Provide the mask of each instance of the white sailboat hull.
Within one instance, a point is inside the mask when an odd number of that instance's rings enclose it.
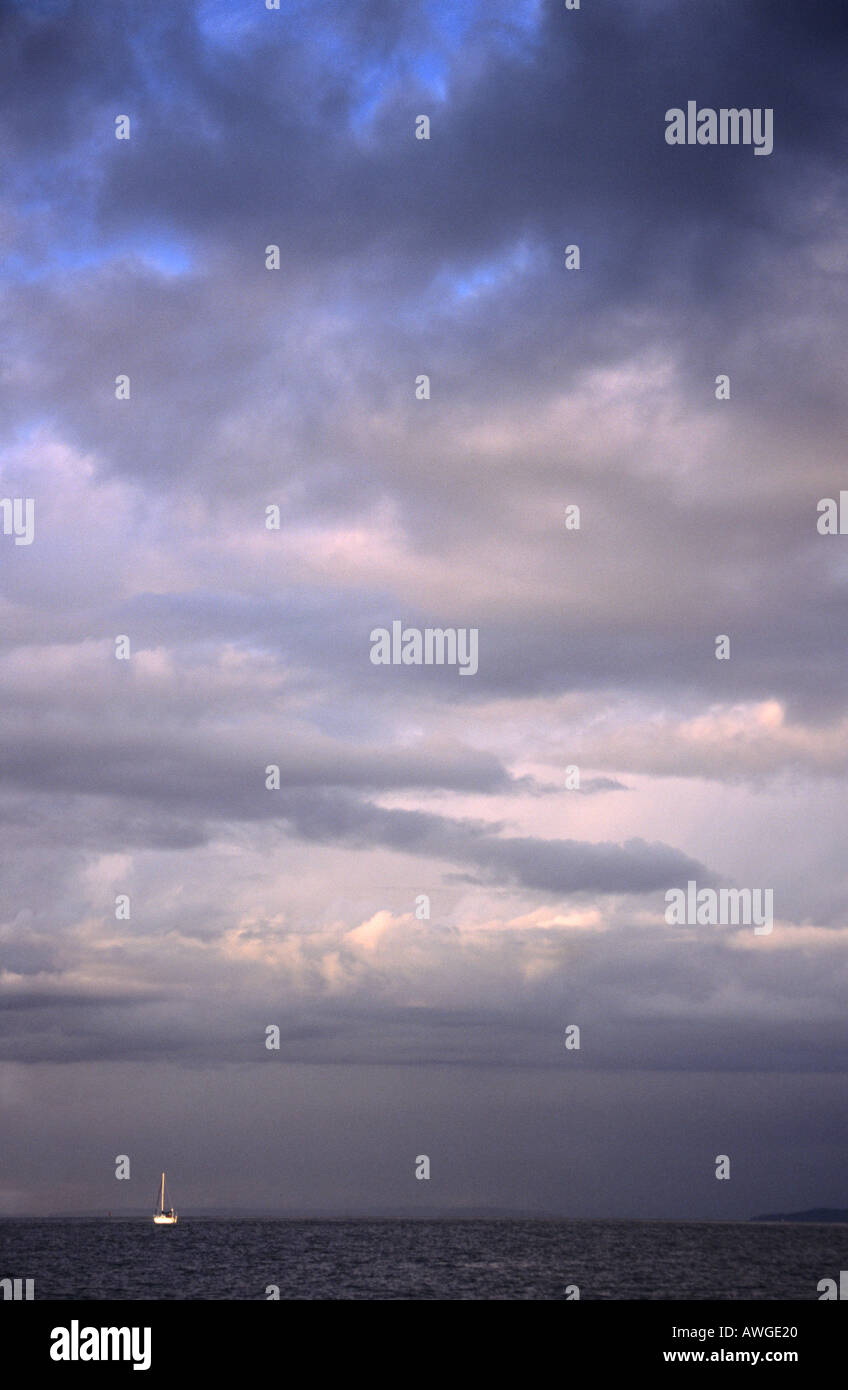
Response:
[[[171,1215],[165,1214],[157,1214],[153,1216],[153,1224],[168,1225],[176,1224],[178,1219],[176,1214]]]

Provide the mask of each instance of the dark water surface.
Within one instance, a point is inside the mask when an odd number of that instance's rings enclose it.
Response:
[[[564,1299],[567,1285],[578,1284],[581,1299],[699,1299],[816,1300],[818,1281],[848,1269],[848,1225],[828,1225],[539,1220],[399,1221],[182,1220],[175,1228],[155,1228],[150,1220],[0,1220],[0,1277],[35,1279],[35,1299],[264,1300],[267,1285],[278,1285],[281,1299]]]

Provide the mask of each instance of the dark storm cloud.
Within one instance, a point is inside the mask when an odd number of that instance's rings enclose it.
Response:
[[[481,869],[534,890],[557,894],[580,892],[647,892],[697,875],[711,880],[711,871],[669,846],[634,840],[622,845],[494,836],[489,825],[454,822],[427,813],[390,810],[324,793],[308,801],[301,797],[287,813],[299,834],[308,838],[340,840],[350,844],[374,844],[471,863]]]
[[[245,998],[235,961],[228,961],[226,989],[198,963],[188,998],[183,966],[172,965],[173,978],[155,989],[141,985],[119,991],[88,981],[27,985],[10,996],[0,1024],[4,1057],[10,1061],[136,1060],[166,1058],[215,1064],[267,1060],[266,1025],[280,1026],[279,1062],[423,1064],[471,1062],[504,1068],[531,1065],[561,1070],[564,1022],[579,1024],[582,1048],[567,1060],[570,1070],[597,1072],[645,1068],[657,1072],[843,1072],[848,1062],[844,1040],[833,1031],[840,1014],[845,971],[843,941],[824,942],[802,956],[733,947],[724,933],[702,934],[669,943],[667,932],[634,928],[577,942],[549,931],[509,933],[490,945],[485,992],[478,975],[470,1001],[448,1007],[430,1000],[445,988],[440,972],[461,978],[475,960],[458,934],[419,925],[409,929],[418,938],[414,975],[421,1000],[412,1007],[402,1001],[409,970],[392,952],[364,960],[347,937],[333,943],[349,975],[350,990],[342,997],[318,990],[304,999],[295,985],[266,961]],[[515,972],[542,958],[549,964],[544,974],[524,977],[521,1011],[515,1008]],[[317,968],[328,939],[309,945]],[[730,980],[744,1010],[727,1002]],[[768,1014],[761,1009],[764,991],[770,996]],[[791,1037],[791,1068],[784,1053]],[[832,977],[822,986],[822,969]]]
[[[531,621],[484,616],[458,602],[449,612],[420,612],[407,603],[403,620],[406,625],[479,625],[479,668],[472,681],[446,681],[443,667],[373,668],[368,659],[370,630],[392,622],[398,602],[365,593],[350,597],[301,591],[281,601],[267,596],[239,599],[223,594],[139,598],[117,615],[103,615],[102,630],[117,617],[130,623],[143,641],[188,642],[201,636],[256,643],[323,679],[356,688],[364,699],[378,701],[425,690],[439,698],[476,698],[483,694],[543,694],[566,690],[640,688],[655,695],[668,690],[684,701],[692,690],[708,690],[720,699],[780,698],[801,712],[842,708],[842,633],[848,641],[848,597],[827,570],[812,571],[811,557],[822,554],[813,505],[805,518],[795,518],[785,542],[798,548],[797,559],[787,557],[780,570],[768,571],[775,533],[748,538],[749,518],[718,518],[716,534],[690,538],[683,525],[675,532],[675,516],[664,517],[670,529],[657,575],[643,578],[651,603],[631,597],[632,609],[623,623],[610,613],[605,624],[587,623],[584,612],[537,611]],[[700,558],[706,571],[722,555],[732,567],[742,548],[762,564],[763,580],[755,592],[728,582],[717,613],[715,591],[692,587],[681,604],[681,591],[667,586],[684,546],[694,581]],[[651,510],[651,488],[629,513],[638,554],[648,540],[663,546]],[[628,568],[613,554],[605,578],[613,594],[626,589]],[[732,659],[723,666],[715,664],[715,637],[720,633],[732,634]],[[799,519],[810,534],[806,542],[798,540]],[[763,623],[765,602],[774,622]]]
[[[701,864],[669,847],[633,841],[624,846],[498,837],[491,822],[473,824],[423,812],[382,808],[344,789],[350,781],[371,788],[446,786],[495,792],[509,789],[508,779],[492,758],[472,757],[466,770],[461,752],[454,770],[437,762],[431,751],[422,757],[360,750],[356,755],[333,748],[306,750],[302,761],[280,756],[280,790],[267,790],[264,758],[258,750],[251,756],[243,745],[225,752],[218,744],[188,743],[182,738],[108,742],[76,739],[72,747],[43,738],[17,740],[0,755],[0,774],[6,784],[53,795],[119,798],[124,808],[136,801],[150,802],[149,819],[138,817],[143,843],[161,843],[160,809],[169,808],[172,830],[177,810],[186,818],[178,842],[184,846],[203,842],[198,823],[226,820],[282,820],[304,839],[359,847],[380,846],[470,863],[536,890],[558,893],[580,891],[641,892],[708,873]],[[124,833],[131,839],[131,824],[123,811]]]
[[[193,477],[214,482],[225,497],[294,481],[288,515],[358,510],[390,488],[424,540],[499,522],[495,498],[480,495],[487,461],[453,472],[451,506],[436,497],[418,445],[407,465],[392,452],[351,470],[368,447],[344,439],[351,405],[379,397],[386,353],[434,351],[460,408],[546,385],[657,338],[709,360],[718,336],[742,373],[751,354],[733,341],[737,327],[762,321],[763,276],[771,260],[794,252],[808,228],[798,211],[801,193],[820,178],[832,189],[846,112],[837,59],[841,31],[814,5],[801,25],[792,7],[701,5],[681,17],[669,6],[594,8],[572,25],[555,4],[542,8],[540,29],[511,44],[494,42],[490,25],[476,23],[453,54],[441,42],[449,101],[437,100],[404,60],[422,41],[418,7],[317,7],[294,33],[267,15],[222,49],[189,6],[141,17],[135,7],[65,5],[6,13],[9,83],[27,71],[9,126],[15,154],[77,164],[96,193],[76,192],[77,217],[102,257],[125,232],[158,231],[190,249],[197,273],[163,278],[131,260],[17,286],[7,308],[18,347],[39,369],[15,391],[24,415],[45,411],[99,457],[98,465],[179,489]],[[805,713],[841,704],[838,640],[846,625],[844,598],[796,541],[804,516],[786,500],[769,531],[750,534],[750,518],[729,499],[704,520],[668,497],[665,480],[619,478],[602,522],[608,536],[616,504],[633,522],[633,563],[644,587],[618,622],[535,612],[487,622],[479,683],[486,693],[632,688],[682,697],[693,688],[726,699],[778,696]],[[324,679],[358,683],[379,702],[355,626],[384,619],[389,600],[359,594],[353,603],[303,591],[279,601],[220,593],[147,600],[84,619],[100,633],[125,616],[149,639],[256,640],[317,672],[332,651]],[[775,106],[776,154],[760,161],[747,150],[678,151],[662,141],[664,110],[688,97]],[[433,335],[420,311],[398,330],[396,310],[427,303],[426,286],[496,260],[520,238],[528,243],[528,266],[518,292],[507,280],[501,300]],[[339,356],[299,342],[323,296],[348,311],[367,338],[339,382]],[[549,289],[563,241],[575,237],[592,250],[576,288],[578,317],[553,358],[547,345],[568,301]],[[750,595],[731,580],[719,606],[698,568],[731,571],[743,542],[763,572]],[[118,424],[109,384],[118,358],[145,396],[141,422]],[[365,55],[385,77],[373,115],[357,124],[358,78]],[[734,638],[734,659],[717,680],[711,652],[717,609]],[[279,240],[285,260],[277,306],[260,255],[266,239]],[[771,334],[770,381],[788,367],[803,404],[806,380]],[[438,689],[439,672],[392,673],[394,690]],[[115,142],[110,129],[118,96],[135,121],[133,142]],[[411,113],[432,105],[434,133],[429,145],[411,140]],[[774,546],[795,537],[781,577],[768,572]],[[250,421],[257,435],[234,461],[230,435]],[[654,593],[645,552],[666,543]],[[503,484],[504,510],[520,499],[521,471]],[[613,566],[609,609],[630,584]],[[592,489],[591,469],[572,461],[570,477]],[[271,391],[269,354],[279,354],[282,375]],[[685,622],[673,600],[685,595]]]
[[[758,7],[707,3],[688,10],[685,26],[665,12],[648,17],[635,5],[590,8],[577,26],[549,3],[530,51],[500,54],[488,44],[485,68],[466,76],[468,51],[457,50],[449,104],[433,103],[435,134],[423,150],[398,137],[425,91],[390,87],[363,148],[346,125],[353,96],[350,72],[317,42],[280,43],[279,29],[268,23],[259,45],[221,56],[188,37],[184,12],[161,23],[167,68],[183,97],[179,113],[154,90],[136,89],[145,136],[134,151],[111,148],[101,206],[105,221],[155,215],[189,234],[227,240],[276,225],[287,255],[347,259],[389,240],[401,248],[408,267],[441,261],[446,253],[475,260],[493,253],[522,231],[557,243],[568,220],[596,223],[615,209],[645,234],[635,278],[632,261],[617,262],[617,273],[639,296],[649,292],[678,236],[702,226],[702,245],[711,258],[700,270],[722,267],[725,276],[748,257],[750,234],[779,231],[780,201],[773,180],[793,180],[840,157],[845,105],[839,56],[846,34],[800,24],[791,6]],[[664,110],[692,96],[712,106],[741,104],[774,106],[781,138],[776,161],[751,161],[750,151],[701,150],[697,162],[664,145]],[[381,34],[388,48],[420,35],[420,6],[396,6],[395,24]],[[345,35],[354,65],[369,50],[371,27]],[[718,244],[722,226],[742,231],[731,245]],[[345,12],[336,10],[333,27],[347,27]],[[617,82],[602,86],[612,67]]]
[[[64,6],[51,18],[8,17],[10,76],[27,66],[22,108],[12,123],[17,153],[50,159],[63,121],[66,157],[99,191],[74,200],[81,227],[103,259],[131,230],[188,247],[192,273],[167,277],[131,259],[17,286],[6,304],[12,341],[33,370],[15,384],[15,407],[25,419],[46,414],[109,470],[174,490],[201,484],[213,503],[253,496],[255,510],[285,487],[287,518],[358,516],[389,493],[416,545],[438,552],[511,519],[535,483],[547,491],[553,468],[535,458],[486,489],[489,458],[427,458],[436,436],[407,422],[404,456],[351,434],[351,417],[397,403],[385,363],[411,383],[424,358],[455,422],[467,411],[573,385],[579,373],[661,345],[675,355],[682,380],[707,395],[717,364],[733,373],[734,393],[775,414],[815,412],[821,440],[797,440],[814,469],[808,498],[784,491],[787,460],[757,460],[768,521],[728,484],[703,508],[670,497],[667,477],[617,476],[615,492],[578,459],[567,459],[570,487],[583,493],[606,567],[610,611],[600,623],[534,612],[514,626],[490,620],[479,682],[488,692],[637,687],[710,690],[727,699],[777,696],[811,717],[842,705],[838,654],[847,629],[844,596],[820,563],[812,523],[817,495],[837,485],[827,451],[844,424],[839,375],[826,362],[845,353],[844,317],[797,339],[779,323],[781,307],[801,326],[790,277],[800,274],[825,313],[833,290],[805,261],[809,240],[834,230],[846,112],[837,59],[844,36],[817,5],[800,21],[792,8],[700,4],[681,18],[672,7],[588,9],[576,27],[555,4],[544,7],[540,32],[510,47],[474,25],[462,49],[447,55],[449,101],[438,102],[401,63],[402,81],[388,78],[365,135],[352,122],[364,53],[380,65],[421,38],[416,7],[349,15],[318,7],[305,29],[255,24],[241,45],[215,47],[184,6],[147,18],[120,6],[102,27],[88,7]],[[334,614],[335,598],[287,597],[284,612],[212,592],[206,610],[217,635],[254,635],[316,666],[328,640],[347,680],[360,678],[352,607]],[[663,143],[664,111],[689,98],[775,108],[777,148],[766,160],[746,149],[681,151]],[[499,292],[476,311],[445,313],[451,282],[491,264]],[[168,599],[151,608],[155,632],[181,631],[170,612],[203,623],[202,598]],[[132,375],[142,418],[117,415],[110,384],[118,367]],[[715,687],[708,644],[725,626],[734,630],[734,659]],[[584,270],[559,290],[562,245],[573,238],[584,244]],[[137,122],[131,143],[110,137],[116,88]],[[629,584],[619,532],[627,516],[640,597]],[[523,238],[528,264],[516,277],[497,264]],[[412,115],[433,108],[432,142],[412,140]],[[263,270],[266,241],[283,247],[281,275]],[[360,596],[363,624],[386,619],[374,596]],[[451,463],[451,506],[433,484]],[[66,29],[74,36],[65,66],[56,59]],[[761,572],[755,588],[745,583],[753,552]],[[685,620],[673,600],[687,597]]]
[[[784,368],[803,396],[804,363],[790,344],[771,341],[762,298],[775,257],[794,256],[810,228],[796,209],[835,185],[845,130],[845,107],[833,34],[822,64],[822,26],[802,29],[787,49],[791,11],[712,3],[689,9],[684,26],[666,10],[647,16],[630,4],[587,11],[578,27],[551,4],[531,49],[510,53],[485,45],[476,72],[464,49],[452,56],[457,69],[445,106],[405,87],[386,96],[365,145],[348,126],[351,80],[374,28],[328,10],[324,20],[343,28],[349,68],[307,28],[308,39],[267,22],[241,50],[208,48],[184,7],[144,20],[144,44],[136,41],[139,12],[122,6],[101,30],[90,7],[73,6],[31,40],[21,137],[41,151],[42,105],[47,91],[71,142],[90,126],[66,111],[83,76],[75,55],[88,49],[104,107],[120,81],[139,124],[135,140],[81,146],[77,158],[102,185],[89,230],[104,252],[125,233],[156,227],[179,244],[198,245],[198,266],[216,278],[215,335],[209,336],[210,307],[196,284],[127,286],[127,268],[90,288],[81,362],[56,378],[54,392],[81,442],[99,445],[117,466],[169,479],[163,445],[202,472],[219,461],[214,442],[216,376],[235,372],[252,389],[271,329],[267,317],[302,313],[300,297],[316,287],[367,322],[366,337],[383,350],[431,353],[468,400],[486,400],[493,380],[517,399],[531,384],[565,382],[592,360],[605,361],[638,338],[671,341],[699,375],[721,349],[747,386],[781,399]],[[526,284],[485,319],[427,338],[420,311],[434,276],[448,269],[459,275],[505,254],[523,237],[533,258]],[[774,155],[756,160],[749,150],[698,149],[696,159],[663,143],[664,111],[694,93],[703,101],[771,105],[777,110],[778,140]],[[87,356],[94,347],[105,374],[119,343],[97,323],[116,293],[131,299],[123,311],[140,329],[120,339],[120,352],[154,392],[145,440],[117,449],[108,397],[99,404]],[[587,262],[579,285],[550,294],[564,243],[581,240]],[[54,286],[32,296],[30,319],[50,333],[53,312],[74,316],[73,290],[53,306]],[[770,371],[763,382],[756,357],[733,347],[738,331],[750,336],[752,320],[762,323]],[[262,253],[268,240],[282,245],[284,270],[271,287],[280,311],[271,306]],[[402,7],[382,42],[389,48],[418,27],[418,7]],[[311,394],[291,351],[278,387],[284,396],[296,382],[300,413]],[[421,103],[433,107],[434,135],[429,144],[412,140],[412,118]],[[356,392],[368,399],[382,375],[356,362]],[[389,326],[403,305],[418,309],[411,339]],[[239,326],[239,301],[246,293],[265,311]],[[75,36],[67,73],[55,59],[65,29]],[[155,387],[180,382],[178,410]],[[556,336],[557,321],[571,317],[577,294],[577,327]],[[636,307],[655,316],[633,333]],[[546,348],[552,335],[561,341],[555,359]],[[156,66],[168,81],[151,81]]]
[[[296,748],[288,738],[278,749],[272,733],[266,731],[264,747],[255,733],[249,740],[238,734],[227,740],[220,729],[189,737],[185,730],[168,733],[151,728],[141,735],[122,728],[111,735],[88,735],[76,728],[72,742],[48,737],[21,738],[0,753],[0,774],[7,783],[28,790],[39,789],[60,795],[74,793],[160,799],[161,803],[206,809],[208,814],[259,816],[273,815],[274,798],[265,788],[267,764],[278,766],[284,792],[319,786],[356,786],[379,789],[450,787],[483,792],[509,792],[511,779],[493,755],[471,749],[429,746],[421,750],[382,750],[373,747],[347,748],[331,741],[305,740]]]

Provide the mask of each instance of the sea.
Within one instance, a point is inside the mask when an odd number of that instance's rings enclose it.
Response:
[[[848,1224],[575,1220],[364,1220],[182,1219],[173,1227],[155,1227],[149,1219],[0,1219],[0,1277],[33,1279],[35,1300],[409,1300],[565,1300],[579,1294],[580,1300],[817,1300],[819,1281],[848,1268]]]

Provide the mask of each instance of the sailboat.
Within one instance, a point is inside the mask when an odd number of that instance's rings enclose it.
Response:
[[[157,1208],[154,1210],[153,1219],[154,1224],[169,1225],[177,1223],[178,1217],[176,1212],[172,1207],[166,1210],[165,1205],[166,1192],[165,1185],[165,1173],[163,1172],[161,1176],[161,1185],[159,1195]]]

